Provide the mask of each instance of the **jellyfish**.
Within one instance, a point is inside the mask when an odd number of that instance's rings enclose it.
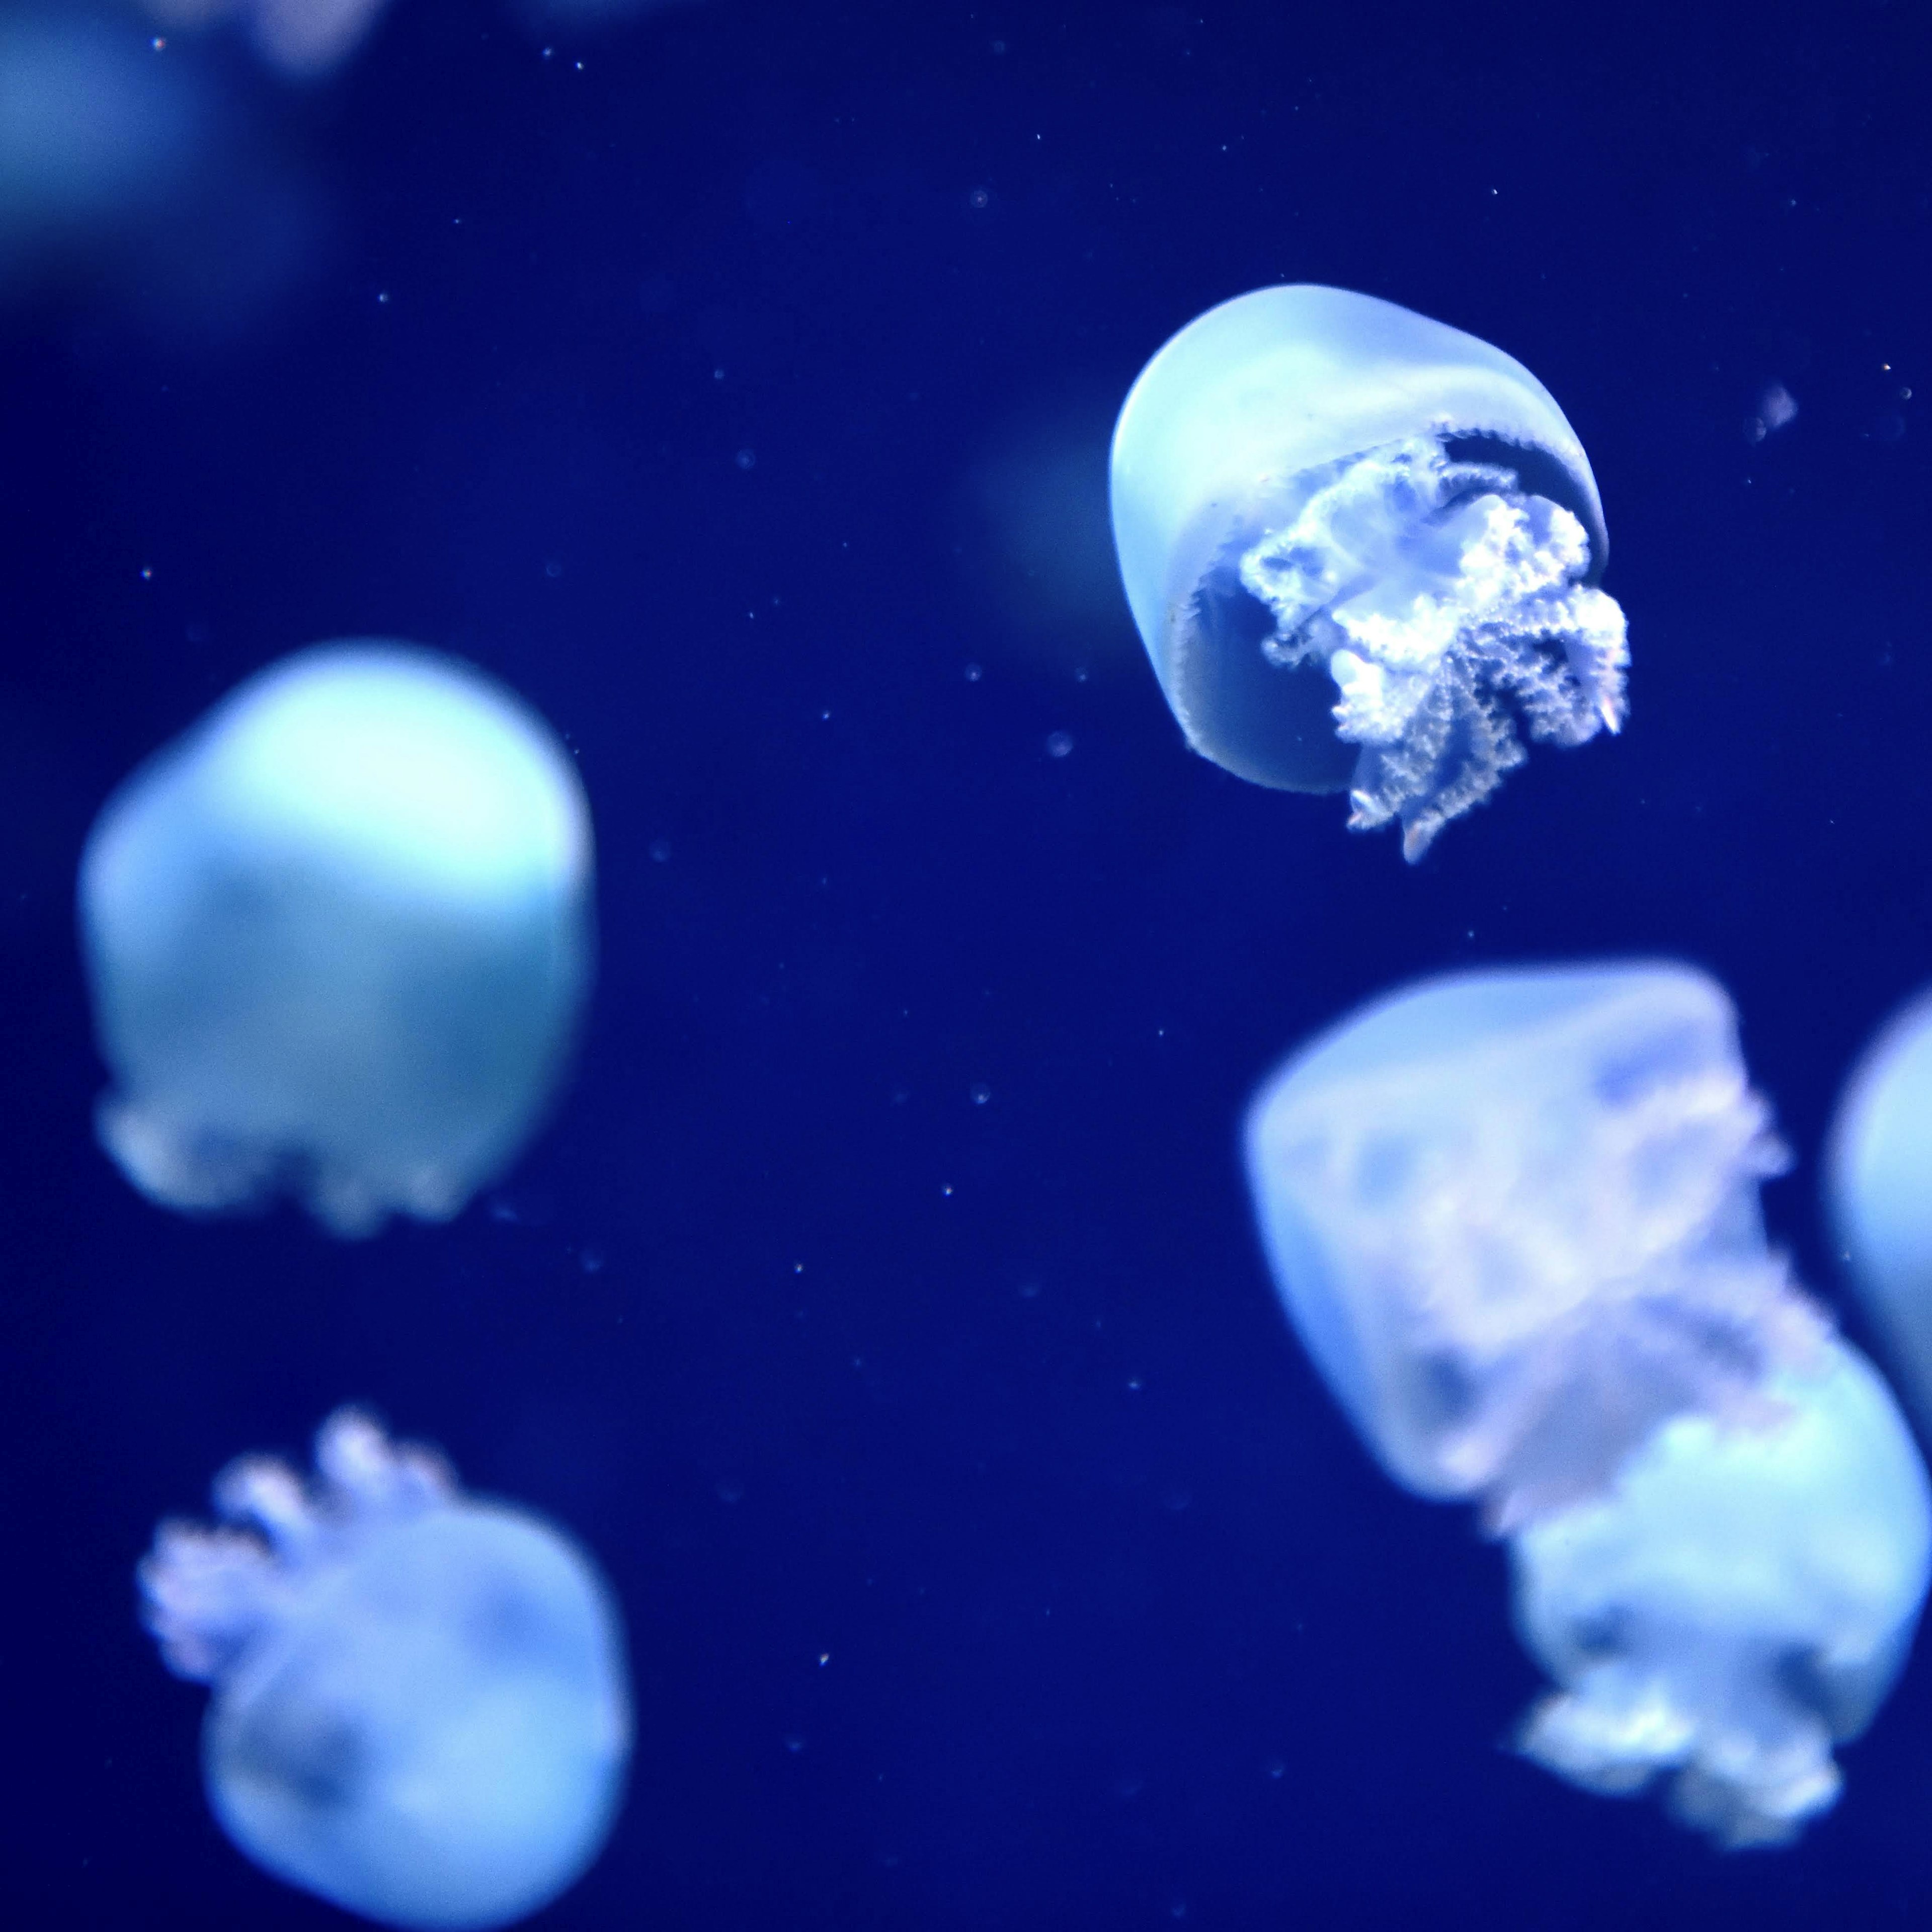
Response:
[[[145,10],[155,24],[173,33],[200,31],[232,16],[241,22],[258,57],[290,81],[304,82],[324,79],[344,63],[369,33],[382,10],[385,0],[144,0]]]
[[[1912,1000],[1882,1030],[1848,1081],[1832,1132],[1826,1166],[1830,1214],[1862,1302],[1870,1314],[1922,1420],[1932,1425],[1932,992]]]
[[[1478,1501],[1490,1528],[1510,1538],[1519,1634],[1561,1688],[1532,1710],[1519,1741],[1526,1756],[1590,1790],[1632,1792],[1666,1773],[1677,1815],[1728,1845],[1778,1843],[1835,1801],[1840,1780],[1832,1748],[1870,1721],[1905,1658],[1932,1565],[1932,1504],[1918,1454],[1882,1380],[1831,1328],[1766,1245],[1756,1184],[1784,1163],[1763,1102],[1748,1088],[1729,999],[1708,976],[1669,962],[1476,971],[1433,980],[1375,1001],[1302,1049],[1261,1090],[1246,1121],[1247,1166],[1263,1243],[1286,1309],[1317,1367],[1372,1453],[1394,1480],[1423,1496]]]
[[[1762,1427],[1728,1426],[1709,1414],[1682,1414],[1663,1424],[1621,1468],[1607,1492],[1524,1526],[1510,1541],[1516,1626],[1526,1646],[1562,1687],[1533,1707],[1518,1739],[1525,1755],[1583,1788],[1612,1796],[1638,1792],[1662,1775],[1678,1817],[1729,1846],[1780,1844],[1837,1800],[1842,1780],[1832,1748],[1864,1730],[1892,1687],[1909,1650],[1932,1568],[1932,1509],[1924,1466],[1886,1385],[1856,1349],[1830,1339],[1811,1366],[1775,1373],[1767,1390],[1786,1412]]]
[[[1118,557],[1132,614],[1168,703],[1190,746],[1240,777],[1280,790],[1348,793],[1352,829],[1400,824],[1405,856],[1418,860],[1443,826],[1485,799],[1524,756],[1516,722],[1534,740],[1576,746],[1624,718],[1625,621],[1600,587],[1607,539],[1598,488],[1581,443],[1550,394],[1521,364],[1478,339],[1376,298],[1298,284],[1256,290],[1210,310],[1170,339],[1139,375],[1119,415],[1111,459],[1112,515]]]
[[[440,1457],[416,1444],[393,1443],[368,1416],[344,1408],[322,1425],[312,1484],[274,1459],[244,1457],[218,1478],[214,1497],[224,1527],[164,1522],[139,1572],[145,1622],[175,1674],[214,1687],[203,1731],[203,1772],[212,1809],[236,1846],[268,1872],[346,1909],[400,1928],[500,1927],[541,1907],[581,1876],[602,1848],[617,1810],[631,1740],[620,1622],[611,1595],[588,1556],[553,1526],[514,1506],[464,1496]]]
[[[371,1234],[393,1213],[446,1220],[515,1157],[554,1091],[592,975],[591,842],[587,808],[571,758],[538,717],[480,674],[452,660],[400,645],[355,641],[301,652],[257,674],[133,774],[105,806],[88,840],[79,879],[80,924],[100,1046],[115,1081],[96,1112],[100,1139],[133,1185],[158,1204],[190,1213],[244,1208],[290,1192],[340,1236]]]
[[[1293,1056],[1262,1089],[1247,1117],[1246,1162],[1262,1235],[1286,1309],[1329,1386],[1384,1471],[1416,1494],[1479,1501],[1498,1531],[1596,1490],[1658,1423],[1682,1411],[1744,1420],[1768,1412],[1760,1387],[1772,1371],[1809,1359],[1825,1324],[1766,1243],[1756,1184],[1784,1164],[1765,1104],[1748,1087],[1729,998],[1704,974],[1665,962],[1472,971],[1431,980],[1372,1002]]]

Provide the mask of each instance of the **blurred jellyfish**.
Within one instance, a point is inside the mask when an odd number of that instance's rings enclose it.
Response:
[[[165,1522],[140,1571],[145,1621],[176,1674],[214,1686],[202,1744],[210,1805],[236,1845],[268,1872],[345,1908],[398,1928],[500,1926],[541,1907],[578,1878],[599,1852],[616,1814],[631,1738],[620,1619],[590,1558],[556,1528],[523,1510],[464,1496],[442,1460],[417,1445],[392,1444],[368,1418],[344,1409],[318,1435],[314,1484],[272,1458],[244,1458],[218,1478],[214,1496],[225,1528]]]
[[[47,259],[78,254],[138,224],[153,220],[197,182],[213,139],[213,104],[190,74],[155,61],[144,39],[124,24],[70,11],[15,11],[0,16],[0,284],[16,278]]]
[[[1191,746],[1241,777],[1280,789],[1349,792],[1352,829],[1400,822],[1406,856],[1420,858],[1442,825],[1481,801],[1523,757],[1511,712],[1535,739],[1577,746],[1624,717],[1625,622],[1618,606],[1597,586],[1607,554],[1601,503],[1584,450],[1552,397],[1524,367],[1482,341],[1382,300],[1305,284],[1257,290],[1210,310],[1172,338],[1142,371],[1122,408],[1112,445],[1112,496],[1115,543],[1130,607],[1167,698]]]
[[[259,58],[286,78],[301,82],[323,78],[346,60],[370,32],[386,0],[142,0],[147,13],[157,25],[173,32],[193,32],[232,18],[241,25]]]
[[[116,1079],[98,1111],[101,1140],[133,1184],[162,1205],[206,1212],[256,1204],[286,1190],[339,1235],[372,1233],[392,1211],[444,1220],[515,1156],[554,1088],[592,972],[591,847],[587,810],[571,759],[540,719],[482,675],[452,660],[394,644],[351,642],[302,652],[250,679],[122,784],[95,823],[80,868],[80,921],[100,1047]]]
[[[276,155],[219,73],[170,50],[162,58],[135,21],[74,4],[0,9],[0,301],[50,285],[68,293],[110,290],[148,324],[196,338],[232,334],[313,266],[329,224],[316,185]]]
[[[1715,983],[1690,968],[1662,962],[1480,971],[1432,980],[1372,1002],[1293,1056],[1256,1097],[1246,1130],[1249,1173],[1262,1236],[1286,1310],[1331,1389],[1388,1474],[1422,1496],[1480,1499],[1498,1529],[1595,1491],[1660,1420],[1691,1409],[1745,1421],[1766,1413],[1764,1378],[1816,1352],[1823,1324],[1766,1245],[1756,1184],[1783,1164],[1763,1102],[1748,1087],[1730,1000]]]
[[[1746,421],[1747,440],[1758,443],[1795,421],[1799,412],[1798,404],[1789,390],[1781,382],[1774,382],[1766,386],[1760,394],[1755,412]]]
[[[1732,1846],[1780,1843],[1835,1802],[1842,1782],[1832,1746],[1863,1731],[1889,1690],[1908,1653],[1932,1565],[1932,1510],[1924,1467],[1888,1389],[1857,1352],[1832,1340],[1810,1369],[1780,1372],[1768,1386],[1789,1413],[1764,1428],[1728,1427],[1708,1415],[1681,1415],[1666,1424],[1625,1463],[1609,1493],[1526,1526],[1511,1541],[1517,1626],[1525,1644],[1564,1688],[1543,1699],[1526,1720],[1520,1742],[1527,1756],[1580,1786],[1608,1795],[1633,1792],[1668,1773],[1672,1808],[1682,1820]]]
[[[1870,1047],[1849,1080],[1832,1132],[1827,1170],[1828,1202],[1838,1239],[1864,1305],[1874,1320],[1922,1420],[1932,1426],[1932,993],[1924,993],[1890,1021]]]
[[[1520,1633],[1561,1686],[1526,1721],[1521,1748],[1543,1766],[1592,1790],[1631,1792],[1668,1771],[1678,1815],[1727,1844],[1778,1842],[1834,1802],[1840,1782],[1831,1747],[1869,1722],[1905,1658],[1932,1564],[1932,1508],[1918,1456],[1882,1382],[1828,1328],[1767,1250],[1756,1189],[1781,1160],[1740,1060],[1731,1004],[1712,980],[1686,967],[1660,962],[1483,971],[1435,980],[1376,1001],[1301,1050],[1260,1092],[1247,1120],[1247,1162],[1263,1240],[1286,1307],[1324,1379],[1389,1474],[1423,1496],[1481,1500],[1491,1527],[1510,1534]]]

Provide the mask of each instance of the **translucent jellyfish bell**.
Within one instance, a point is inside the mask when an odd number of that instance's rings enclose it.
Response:
[[[1763,1102],[1748,1088],[1729,1000],[1712,980],[1685,967],[1661,963],[1480,971],[1430,981],[1373,1002],[1294,1054],[1259,1092],[1246,1124],[1246,1166],[1263,1240],[1284,1305],[1328,1384],[1388,1474],[1420,1495],[1481,1500],[1492,1526],[1504,1530],[1600,1489],[1624,1456],[1666,1418],[1696,1411],[1743,1423],[1776,1412],[1761,1388],[1768,1376],[1811,1359],[1824,1328],[1766,1244],[1756,1184],[1782,1163]]]
[[[322,1425],[314,1485],[274,1460],[247,1458],[224,1472],[214,1493],[224,1528],[164,1522],[140,1572],[146,1622],[174,1672],[214,1686],[204,1732],[204,1770],[212,1808],[236,1845],[266,1870],[338,1905],[397,1928],[501,1926],[541,1907],[578,1878],[600,1851],[616,1812],[631,1739],[628,1701],[617,1610],[589,1557],[553,1526],[516,1508],[464,1496],[440,1459],[415,1445],[392,1444],[368,1418],[345,1409]]]
[[[1382,300],[1328,287],[1298,284],[1259,290],[1211,309],[1173,337],[1142,371],[1122,408],[1113,444],[1111,496],[1116,544],[1130,604],[1166,695],[1192,747],[1239,776],[1272,788],[1349,793],[1353,829],[1400,822],[1406,856],[1418,859],[1443,825],[1483,800],[1523,757],[1512,712],[1534,738],[1573,746],[1622,722],[1626,645],[1622,612],[1598,586],[1608,548],[1598,490],[1580,442],[1550,394],[1521,364],[1478,339]]]
[[[1932,993],[1922,994],[1888,1023],[1849,1080],[1832,1131],[1827,1176],[1830,1210],[1856,1285],[1900,1371],[1922,1420],[1932,1425]]]
[[[1526,1754],[1556,1774],[1600,1793],[1631,1793],[1665,1774],[1677,1815],[1731,1846],[1780,1842],[1835,1801],[1841,1782],[1832,1746],[1863,1730],[1888,1692],[1907,1654],[1932,1566],[1932,1510],[1924,1466],[1886,1386],[1856,1350],[1828,1340],[1812,1367],[1775,1376],[1768,1390],[1787,1412],[1760,1427],[1731,1427],[1708,1415],[1681,1415],[1665,1424],[1624,1466],[1610,1492],[1525,1527],[1511,1543],[1519,1634],[1564,1689],[1544,1699],[1528,1716],[1520,1742]]]
[[[401,646],[353,642],[302,652],[254,676],[134,773],[103,808],[80,868],[80,922],[100,1045],[116,1080],[98,1114],[101,1141],[136,1187],[161,1204],[196,1211],[248,1206],[286,1188],[338,1234],[369,1234],[392,1212],[446,1219],[514,1157],[554,1090],[592,974],[591,842],[587,807],[571,759],[540,718],[482,675],[454,661]]]

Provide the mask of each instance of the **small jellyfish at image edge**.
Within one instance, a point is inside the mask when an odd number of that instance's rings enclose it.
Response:
[[[1261,289],[1210,309],[1166,343],[1137,379],[1120,412],[1112,444],[1111,495],[1116,549],[1130,605],[1164,692],[1190,746],[1240,777],[1280,790],[1348,793],[1352,829],[1400,824],[1405,856],[1418,860],[1443,826],[1485,799],[1525,755],[1519,735],[1573,747],[1624,722],[1627,651],[1623,612],[1599,586],[1608,544],[1598,490],[1581,443],[1549,392],[1519,362],[1477,338],[1378,298],[1316,285]]]
[[[393,1212],[441,1221],[509,1166],[544,1114],[562,1075],[592,974],[592,843],[588,810],[572,760],[542,718],[476,670],[425,650],[355,641],[300,652],[248,680],[190,730],[144,764],[107,802],[89,836],[80,872],[80,922],[100,1047],[114,1078],[96,1114],[100,1141],[134,1186],[159,1204],[202,1213],[256,1208],[286,1192],[339,1236],[373,1234]]]
[[[1840,1250],[1857,1293],[1922,1424],[1932,1426],[1932,990],[1918,995],[1882,1028],[1849,1078],[1831,1132],[1826,1167],[1827,1205]]]
[[[1929,1528],[1924,1473],[1888,1390],[1792,1282],[1766,1241],[1756,1187],[1784,1161],[1744,1070],[1730,1000],[1706,975],[1666,962],[1481,971],[1438,979],[1375,1001],[1294,1054],[1257,1096],[1246,1122],[1247,1166],[1262,1240],[1284,1306],[1324,1381],[1388,1474],[1420,1496],[1480,1502],[1489,1528],[1510,1538],[1520,1634],[1562,1686],[1524,1724],[1524,1754],[1590,1790],[1627,1793],[1669,1771],[1677,1815],[1726,1844],[1778,1843],[1837,1797],[1832,1744],[1864,1727],[1904,1659],[1926,1586]]]
[[[212,1809],[237,1847],[277,1877],[381,1923],[404,1928],[503,1926],[545,1905],[581,1876],[602,1849],[620,1804],[632,1732],[620,1623],[611,1594],[587,1556],[554,1527],[526,1510],[464,1495],[441,1458],[417,1444],[392,1443],[368,1416],[346,1408],[331,1416],[318,1433],[314,1482],[272,1458],[244,1457],[218,1478],[214,1497],[224,1527],[164,1522],[139,1572],[144,1620],[175,1674],[213,1686],[203,1731],[203,1773]]]
[[[1782,1371],[1766,1387],[1784,1412],[1756,1426],[1726,1424],[1709,1415],[1681,1415],[1665,1424],[1625,1462],[1606,1495],[1526,1525],[1510,1541],[1516,1625],[1525,1645],[1563,1688],[1538,1702],[1519,1735],[1525,1755],[1585,1789],[1607,1795],[1634,1794],[1664,1774],[1675,1815],[1728,1846],[1780,1844],[1836,1802],[1842,1783],[1832,1747],[1863,1732],[1891,1688],[1909,1652],[1932,1570],[1932,1502],[1918,1453],[1888,1388],[1864,1359],[1844,1342],[1828,1339],[1810,1367]]]

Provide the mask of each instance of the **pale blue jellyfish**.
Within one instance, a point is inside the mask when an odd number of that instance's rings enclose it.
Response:
[[[405,646],[358,641],[302,652],[252,678],[134,773],[103,808],[83,854],[80,918],[100,1048],[116,1081],[97,1113],[100,1139],[132,1183],[154,1202],[186,1211],[229,1210],[291,1191],[338,1234],[370,1233],[392,1212],[447,1219],[514,1159],[553,1095],[592,975],[592,848],[588,811],[572,759],[540,718],[468,666]]]
[[[1845,1343],[1828,1339],[1811,1366],[1780,1372],[1766,1387],[1785,1412],[1757,1426],[1729,1426],[1707,1414],[1682,1414],[1665,1424],[1624,1463],[1607,1492],[1524,1526],[1511,1540],[1516,1625],[1526,1645],[1562,1687],[1532,1709],[1519,1739],[1526,1755],[1582,1787],[1613,1796],[1635,1792],[1665,1774],[1676,1815],[1730,1846],[1781,1843],[1836,1801],[1842,1781],[1832,1749],[1869,1724],[1906,1660],[1932,1570],[1932,1510],[1924,1467],[1888,1388],[1863,1358]]]
[[[1809,1358],[1821,1321],[1766,1245],[1756,1184],[1783,1163],[1764,1104],[1748,1088],[1730,1000],[1709,978],[1676,964],[1639,964],[1481,971],[1434,980],[1372,1002],[1294,1054],[1261,1090],[1247,1118],[1246,1158],[1262,1235],[1286,1309],[1332,1390],[1389,1474],[1420,1495],[1480,1500],[1499,1528],[1594,1490],[1659,1421],[1682,1410],[1752,1411],[1766,1374]]]
[[[1385,302],[1342,290],[1299,284],[1259,290],[1208,310],[1168,342],[1142,371],[1122,408],[1113,444],[1111,493],[1116,544],[1129,603],[1169,704],[1192,747],[1241,777],[1280,789],[1349,794],[1352,829],[1400,823],[1406,856],[1418,860],[1444,824],[1481,801],[1524,756],[1512,713],[1532,737],[1570,746],[1620,726],[1624,714],[1625,625],[1620,608],[1598,587],[1608,550],[1599,492],[1580,442],[1550,394],[1522,364],[1480,340]]]
[[[602,1850],[619,1805],[632,1736],[621,1629],[613,1598],[588,1556],[554,1526],[517,1508],[464,1496],[442,1460],[417,1445],[392,1443],[368,1417],[344,1409],[322,1426],[313,1484],[273,1459],[244,1458],[219,1478],[214,1496],[224,1528],[164,1522],[140,1570],[145,1620],[176,1673],[214,1687],[203,1732],[203,1770],[212,1808],[244,1853],[278,1877],[385,1924],[406,1928],[500,1927],[540,1908],[580,1877]]]
[[[1832,1131],[1827,1178],[1831,1214],[1855,1283],[1923,1421],[1932,1425],[1932,993],[1922,994],[1888,1023],[1856,1069],[1846,1087]]]
[[[1748,1088],[1730,1000],[1707,976],[1678,964],[1646,963],[1474,972],[1432,980],[1373,1002],[1294,1054],[1252,1103],[1246,1131],[1250,1178],[1264,1244],[1286,1310],[1330,1388],[1388,1473],[1418,1494],[1481,1502],[1491,1528],[1510,1534],[1521,1634],[1563,1688],[1538,1706],[1522,1734],[1526,1754],[1588,1789],[1633,1792],[1667,1771],[1678,1814],[1728,1844],[1777,1842],[1834,1801],[1839,1781],[1831,1747],[1868,1722],[1904,1660],[1927,1585],[1932,1535],[1925,1473],[1883,1383],[1829,1328],[1766,1246],[1756,1185],[1782,1163],[1763,1103]]]
[[[1832,1746],[1869,1722],[1905,1657],[1932,1564],[1932,1520],[1924,1470],[1883,1383],[1825,1324],[1766,1247],[1756,1188],[1780,1157],[1740,1060],[1730,1003],[1710,980],[1681,965],[1646,964],[1469,973],[1426,982],[1373,1003],[1295,1054],[1258,1095],[1247,1121],[1248,1166],[1264,1242],[1286,1309],[1331,1389],[1389,1474],[1422,1495],[1475,1498],[1511,1540],[1520,1633],[1560,1685],[1525,1724],[1526,1754],[1587,1789],[1632,1792],[1667,1772],[1678,1814],[1728,1844],[1778,1842],[1836,1799]]]

